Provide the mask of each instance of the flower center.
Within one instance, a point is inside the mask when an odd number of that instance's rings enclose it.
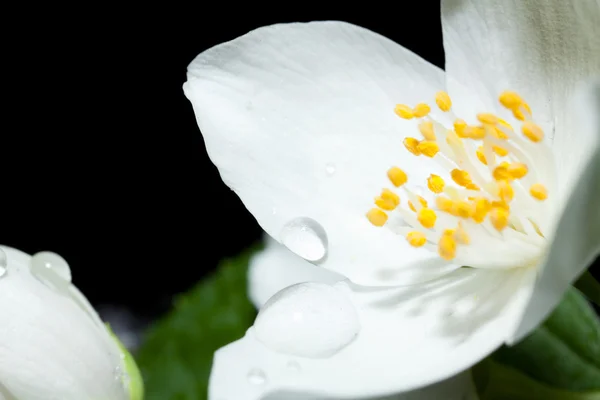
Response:
[[[533,121],[530,107],[516,92],[506,91],[499,96],[500,104],[511,112],[521,129],[515,130],[513,126],[493,113],[481,113],[477,115],[478,124],[470,125],[453,113],[451,100],[447,92],[437,92],[435,100],[438,108],[454,121],[452,127],[446,127],[430,115],[431,107],[423,102],[412,107],[400,103],[393,111],[404,120],[419,119],[418,129],[422,138],[408,137],[404,140],[405,149],[413,156],[437,163],[447,172],[447,176],[431,174],[424,183],[430,191],[422,196],[409,187],[409,178],[402,168],[393,165],[386,173],[394,188],[384,188],[379,196],[375,198],[375,206],[365,215],[374,226],[387,228],[398,234],[403,235],[411,246],[427,248],[438,253],[442,258],[466,265],[483,268],[508,268],[536,265],[546,242],[548,185],[553,183],[554,165],[550,149],[543,143],[544,131]],[[400,197],[406,197],[407,201],[404,205]]]

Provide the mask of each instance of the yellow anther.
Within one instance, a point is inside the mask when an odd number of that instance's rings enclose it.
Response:
[[[499,207],[493,207],[490,212],[489,217],[492,224],[496,230],[501,231],[508,225],[509,215],[509,211],[503,208]]]
[[[512,163],[514,164],[510,164],[507,170],[512,179],[520,179],[524,177],[527,173],[528,171],[528,166],[522,163]]]
[[[438,254],[443,258],[447,260],[452,260],[456,255],[456,248],[457,246],[456,241],[453,236],[454,231],[450,230],[452,233],[447,235],[446,232],[440,237],[438,244]]]
[[[486,129],[480,126],[467,126],[463,131],[463,137],[477,140],[478,139],[483,139],[486,134]]]
[[[512,177],[508,170],[508,163],[502,163],[496,167],[493,172],[493,176],[495,180],[499,181],[500,180],[507,180],[512,179]]]
[[[406,235],[406,239],[411,246],[415,247],[419,247],[423,246],[426,242],[427,240],[425,235],[421,232],[415,231],[411,231]]]
[[[509,151],[499,146],[493,145],[492,148],[493,151],[499,156],[503,157],[508,155],[509,153]]]
[[[417,214],[417,218],[423,227],[428,228],[433,228],[435,224],[437,217],[436,213],[431,209],[427,208],[423,207],[425,208],[421,208]]]
[[[490,209],[493,208],[502,208],[508,211],[509,209],[510,211],[510,207],[506,202],[502,201],[492,201],[490,204]]]
[[[511,125],[506,121],[504,119],[498,118],[498,124],[507,129],[511,131],[513,131],[513,129]],[[505,136],[500,138],[505,139],[509,138],[503,133],[505,132],[500,132]]]
[[[544,133],[540,126],[530,121],[525,121],[522,126],[522,133],[530,140],[537,143],[541,141],[544,137]]]
[[[422,207],[428,207],[428,202],[421,196],[417,196],[417,198]],[[414,212],[416,212],[416,209],[412,201],[408,201],[409,208]]]
[[[391,167],[387,172],[387,175],[389,179],[395,187],[399,187],[406,183],[408,179],[407,175],[406,174],[403,170],[399,168],[394,166],[395,167]]]
[[[452,102],[450,97],[447,92],[443,91],[438,91],[435,96],[436,105],[444,112],[446,112],[450,110],[452,106]]]
[[[424,103],[419,103],[412,110],[414,117],[421,118],[429,114],[431,110],[429,105],[428,105]]]
[[[473,216],[475,211],[475,206],[471,203],[467,201],[460,200],[453,203],[452,214],[459,217],[464,218],[469,218]]]
[[[537,184],[533,184],[530,188],[530,192],[531,196],[538,200],[542,201],[548,198],[548,194],[547,190],[545,186],[539,183],[535,183]]]
[[[453,236],[456,241],[461,244],[466,245],[470,244],[470,238],[468,234],[460,222],[459,222],[458,226],[455,231]]]
[[[452,213],[453,206],[454,202],[452,200],[445,197],[439,196],[440,197],[436,197],[436,207],[441,211],[447,212],[448,213]]]
[[[431,121],[424,121],[424,122],[419,123],[418,128],[420,132],[425,139],[429,141],[432,141],[436,140],[433,124]]]
[[[480,113],[478,114],[477,115],[477,119],[483,124],[494,125],[498,123],[498,117],[495,115],[491,113]]]
[[[484,153],[483,146],[479,146],[476,151],[476,155],[479,161],[485,165],[488,165],[487,160]]]
[[[434,193],[438,194],[442,192],[444,188],[445,184],[444,180],[439,176],[434,174],[431,174],[427,180],[427,185],[430,190]]]
[[[506,108],[510,110],[517,108],[524,102],[522,98],[515,92],[511,91],[503,91],[499,97],[500,103]]]
[[[418,144],[417,148],[420,152],[422,154],[428,157],[433,157],[439,152],[439,148],[438,144],[434,141],[422,141]]]
[[[419,151],[418,146],[420,142],[416,139],[411,137],[408,137],[404,139],[403,143],[407,150],[418,157],[421,154],[420,149]]]
[[[388,216],[385,212],[380,209],[376,208],[371,208],[366,215],[369,221],[375,226],[380,227],[384,225],[387,222]]]
[[[457,169],[453,169],[451,172],[451,176],[454,182],[463,187],[467,186],[471,181],[470,175],[465,171]]]
[[[390,211],[394,210],[397,206],[394,202],[387,199],[385,199],[381,197],[376,197],[374,203],[380,208],[384,210]]]
[[[485,219],[486,216],[490,209],[490,203],[487,199],[483,198],[477,198],[474,202],[475,210],[471,218],[477,223],[482,223]]]
[[[394,112],[400,117],[408,120],[414,118],[414,114],[412,108],[406,105],[402,104],[399,104],[395,106]]]
[[[395,193],[388,189],[383,188],[380,197],[382,198],[391,201],[397,206],[400,204],[400,197]]]
[[[502,181],[498,181],[498,196],[503,202],[507,203],[511,201],[514,197],[514,190],[508,181],[504,180],[500,180]]]
[[[517,119],[521,121],[526,121],[527,117],[531,116],[531,110],[528,104],[524,102],[519,106],[519,107],[512,110],[513,116]]]
[[[476,191],[480,190],[480,187],[473,183],[470,183],[465,186],[466,189]]]
[[[500,128],[496,127],[490,130],[491,133],[495,138],[503,140],[507,140],[509,138]]]
[[[460,137],[464,137],[464,131],[467,127],[467,123],[464,120],[460,119],[456,119],[453,124],[456,134]]]

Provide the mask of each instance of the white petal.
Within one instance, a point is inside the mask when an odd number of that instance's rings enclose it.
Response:
[[[331,286],[347,297],[358,314],[360,329],[357,336],[346,346],[329,358],[316,358],[315,354],[308,356],[288,355],[271,350],[273,346],[258,329],[259,317],[256,327],[250,329],[244,338],[217,351],[211,376],[209,394],[211,399],[230,398],[241,400],[254,400],[273,393],[305,393],[338,399],[366,396],[378,396],[416,389],[450,377],[468,368],[486,356],[504,342],[511,333],[531,293],[534,275],[533,270],[493,271],[464,268],[442,278],[410,288],[381,289],[358,287],[343,281]],[[299,297],[298,308],[289,307],[290,313],[282,314],[283,322],[288,321],[288,332],[280,333],[277,345],[281,345],[281,339],[289,336],[304,342],[300,345],[311,345],[304,337],[298,337],[300,332],[329,340],[327,322],[344,320],[337,315],[326,316],[323,312],[334,312],[323,302],[316,304],[314,290],[306,300]],[[253,379],[257,372],[264,373],[264,383]],[[285,323],[271,324],[280,330],[286,327]],[[311,321],[316,321],[320,324],[311,331]],[[293,350],[295,354],[299,354],[297,345]],[[293,321],[305,321],[299,326]],[[299,263],[292,259],[288,263]]]
[[[600,195],[600,147],[597,142],[591,145],[592,156],[588,159],[582,174],[579,178],[562,214],[544,265],[538,278],[531,300],[512,339],[515,343],[529,333],[546,318],[559,302],[568,288],[593,261],[600,252],[600,212],[598,212]],[[588,100],[580,110],[582,114],[578,120],[588,122],[580,127],[589,130],[588,135],[600,138],[600,85],[596,85],[594,91],[590,90]]]
[[[567,174],[561,180],[568,179],[573,161],[585,149],[577,129],[573,129],[567,110],[569,102],[579,84],[600,73],[600,2],[593,0],[445,0],[441,3],[448,91],[455,97],[459,114],[472,115],[476,112],[496,110],[499,105],[497,99],[500,93],[506,89],[517,91],[531,106],[534,120],[542,125],[549,137],[553,139],[559,155],[559,170]],[[478,110],[462,107],[474,104],[473,97],[479,97]],[[470,98],[464,105],[461,99],[464,95]]]
[[[417,136],[416,121],[403,121],[392,112],[397,103],[415,104],[433,98],[436,91],[443,87],[443,72],[402,47],[373,32],[343,22],[314,22],[276,25],[262,28],[203,52],[190,64],[184,90],[193,107],[211,159],[219,169],[222,178],[239,196],[264,229],[279,242],[284,224],[299,217],[311,217],[324,227],[329,241],[327,257],[321,264],[362,284],[385,285],[423,279],[420,261],[440,258],[425,251],[412,248],[390,230],[371,227],[365,216],[383,187],[390,186],[385,173],[391,165],[398,165],[407,171],[411,182],[424,187],[431,170],[425,170],[401,144],[405,136]],[[435,275],[436,265],[430,267],[426,275]]]
[[[250,261],[248,274],[249,284],[248,290],[250,299],[258,309],[273,295],[286,287],[303,282],[313,282],[334,283],[344,279],[344,277],[330,270],[314,265],[295,255],[286,248],[268,236],[265,237],[266,248],[253,256]]]
[[[119,378],[119,370],[122,366],[118,347],[95,317],[74,300],[69,284],[65,283],[65,288],[51,288],[35,277],[30,270],[30,256],[17,250],[3,246],[2,250],[6,253],[8,262],[7,272],[0,280],[0,378],[0,391],[6,391],[5,396],[31,400],[58,398],[66,400],[127,399],[128,395]]]

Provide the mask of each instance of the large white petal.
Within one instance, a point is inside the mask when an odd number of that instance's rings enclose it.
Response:
[[[567,202],[557,228],[544,265],[541,270],[532,297],[516,330],[513,341],[518,341],[531,331],[548,316],[561,299],[566,290],[593,261],[600,251],[600,176],[600,84],[596,84],[593,90],[589,90],[585,93],[579,108],[580,114],[578,119],[580,123],[579,129],[587,131],[586,136],[597,138],[595,142],[584,144],[591,147],[592,156],[587,159],[583,172],[576,183],[575,188]]]
[[[568,194],[571,180],[579,173],[579,160],[588,150],[580,131],[575,129],[568,112],[568,105],[579,84],[600,73],[600,1],[594,0],[442,0],[442,15],[448,91],[455,97],[459,114],[473,116],[475,112],[496,110],[499,105],[497,98],[502,91],[508,89],[518,91],[531,106],[534,120],[542,125],[556,150],[559,175],[559,186]],[[462,106],[474,105],[473,96],[481,99],[477,109]],[[470,99],[465,103],[460,100],[465,95]]]
[[[336,399],[375,396],[417,389],[450,377],[470,367],[502,344],[512,332],[531,292],[534,275],[534,270],[493,271],[464,268],[446,276],[411,288],[380,289],[359,287],[343,281],[331,286],[351,302],[361,326],[357,336],[347,346],[328,358],[318,358],[283,354],[273,350],[273,344],[264,346],[264,337],[260,337],[260,314],[254,327],[241,339],[217,351],[210,380],[210,399],[233,398],[240,400],[252,400],[279,393],[305,393]],[[328,336],[330,331],[338,329],[338,321],[343,320],[332,311],[343,307],[329,308],[325,302],[318,302],[314,290],[298,304],[298,309],[291,307],[280,324],[272,324],[277,330],[277,345],[291,337],[296,340],[294,353],[299,354],[297,344],[306,345],[306,338],[316,334],[319,339]],[[265,384],[257,385],[247,376],[260,369],[265,374]],[[300,265],[303,261],[288,253],[291,258],[287,262],[281,257],[281,264]],[[309,322],[297,325],[294,321],[311,321],[313,317],[318,321],[313,330],[304,328]],[[280,293],[261,310],[261,314],[268,312],[274,301],[295,286]],[[299,336],[298,331],[306,332],[306,336]],[[276,266],[266,263],[264,269]]]
[[[190,64],[184,90],[192,104],[211,159],[219,169],[222,178],[239,196],[265,230],[278,241],[285,224],[299,217],[309,217],[319,222],[327,232],[329,244],[328,254],[322,265],[338,272],[361,284],[388,285],[424,279],[422,271],[428,276],[445,267],[436,255],[412,248],[389,230],[373,228],[364,216],[383,187],[390,186],[385,173],[391,165],[398,165],[408,172],[410,181],[425,187],[427,175],[435,170],[422,168],[401,144],[406,135],[417,136],[416,121],[403,121],[392,112],[396,103],[414,104],[431,99],[444,84],[443,72],[397,44],[375,33],[346,23],[332,21],[275,25],[258,29],[232,41],[212,48],[201,54]],[[428,267],[421,267],[422,260],[431,261]]]
[[[0,372],[0,391],[5,391],[5,397],[32,400],[45,400],[49,398],[58,398],[68,400],[127,399],[128,395],[119,378],[121,365],[120,352],[117,345],[110,337],[82,296],[75,298],[71,289],[50,287],[32,274],[30,267],[31,256],[3,245],[1,249],[7,254],[8,266],[6,274],[0,278]]]

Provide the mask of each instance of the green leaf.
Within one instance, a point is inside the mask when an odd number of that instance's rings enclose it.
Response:
[[[222,262],[216,273],[208,277],[189,292],[178,297],[171,313],[151,328],[139,353],[137,360],[145,382],[146,400],[195,400],[206,399],[208,382],[214,350],[242,337],[247,329],[251,326],[256,314],[254,306],[248,301],[246,287],[246,272],[250,256],[257,250],[258,246],[233,259]]]
[[[589,271],[585,271],[581,276],[575,283],[574,286],[580,291],[591,301],[600,307],[600,284]]]
[[[501,348],[492,356],[495,361],[513,368],[542,383],[555,388],[573,391],[597,391],[596,396],[600,396],[600,322],[589,304],[576,289],[572,289],[567,292],[562,301],[544,324],[521,342],[514,346]]]

